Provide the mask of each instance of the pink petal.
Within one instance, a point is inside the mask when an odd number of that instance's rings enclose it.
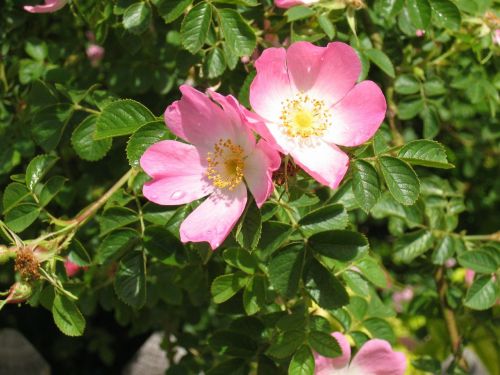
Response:
[[[337,341],[342,351],[342,355],[338,357],[334,358],[330,358],[321,356],[315,353],[315,375],[328,375],[332,374],[334,370],[344,368],[349,362],[351,355],[351,349],[349,343],[347,339],[344,335],[339,332],[335,332],[331,334]]]
[[[260,208],[270,195],[274,188],[272,177],[272,172],[279,168],[281,163],[281,159],[277,151],[270,146],[266,141],[260,140],[253,153],[249,155],[245,161],[245,167],[244,172],[245,180],[255,200],[258,207]]]
[[[201,198],[209,194],[213,191],[213,187],[207,180],[205,176],[200,174],[201,175],[187,175],[167,176],[147,182],[143,185],[143,194],[148,200],[161,205],[178,205],[188,203]]]
[[[140,163],[143,170],[152,178],[157,179],[168,176],[189,175],[195,175],[199,176],[203,174],[206,168],[206,160],[202,157],[194,146],[175,141],[165,140],[154,144],[148,148],[141,158]]]
[[[332,107],[332,124],[324,138],[329,142],[344,146],[356,146],[365,142],[373,136],[378,129],[384,119],[387,106],[385,98],[380,88],[373,81],[363,81],[355,86],[339,103]]]
[[[249,99],[253,109],[260,116],[269,121],[278,122],[281,114],[282,106],[282,102],[293,94],[288,75],[286,64],[286,51],[282,48],[269,48],[264,50],[261,56],[256,60],[255,65],[257,74],[250,87]]]
[[[321,59],[327,48],[323,47],[319,47],[309,42],[301,41],[292,44],[287,50],[287,66],[291,83],[301,92],[305,92],[311,89],[318,78],[318,74],[321,67]]]
[[[350,365],[355,368],[363,371],[372,375],[403,375],[406,368],[406,359],[403,353],[393,351],[391,346],[387,341],[378,339],[372,339],[365,343],[354,357]]]
[[[208,242],[213,250],[220,246],[229,234],[237,222],[244,210],[247,199],[247,192],[244,184],[240,184],[233,192],[214,192],[183,221],[180,228],[181,242]]]
[[[234,139],[234,132],[231,120],[227,114],[215,103],[209,99],[206,95],[187,85],[183,85],[179,88],[183,95],[180,100],[175,102],[167,108],[164,114],[165,121],[167,125],[174,134],[199,147],[211,150],[216,142],[220,139]]]
[[[72,277],[76,275],[79,271],[81,267],[74,263],[68,260],[67,259],[64,263],[65,270],[68,277]]]
[[[354,49],[345,43],[337,42],[329,43],[326,48],[317,47],[307,42],[299,42],[291,46],[287,53],[287,62],[290,76],[292,77],[293,84],[302,91],[306,91],[311,97],[324,100],[327,106],[333,105],[343,98],[353,87],[359,77],[361,70],[361,63],[357,54]]]
[[[337,147],[318,140],[313,146],[300,146],[294,149],[290,152],[296,163],[300,166],[317,181],[333,189],[337,188],[348,169],[349,159],[347,155]]]
[[[24,6],[24,10],[31,13],[51,13],[56,11],[62,8],[66,5],[67,1],[68,0],[45,0],[45,3],[42,5],[30,6],[28,5]]]
[[[246,154],[250,153],[255,148],[255,138],[251,131],[251,127],[245,115],[246,109],[240,105],[236,98],[230,95],[224,96],[214,91],[208,90],[210,97],[218,103],[220,104],[224,112],[228,117],[230,119],[235,131],[235,135],[234,139],[236,143],[244,149]]]
[[[273,148],[283,153],[285,153],[283,149],[277,144],[275,138],[271,132],[266,124],[264,119],[255,113],[247,110],[248,109],[243,108],[243,113],[246,118],[246,124],[254,131],[271,144]]]
[[[275,0],[274,2],[276,7],[287,9],[293,6],[300,5],[307,5],[315,3],[319,1],[320,0]]]

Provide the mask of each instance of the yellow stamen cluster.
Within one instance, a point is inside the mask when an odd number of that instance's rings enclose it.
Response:
[[[234,190],[241,182],[244,176],[244,156],[242,147],[233,143],[230,139],[220,139],[214,146],[214,151],[207,154],[207,159],[208,165],[207,172],[207,176],[214,186],[221,189],[227,189],[230,191]]]
[[[307,95],[300,93],[293,98],[285,100],[282,104],[282,113],[280,117],[286,134],[290,137],[295,137],[308,138],[312,136],[322,136],[330,124],[330,114],[327,107],[323,101],[311,98]]]

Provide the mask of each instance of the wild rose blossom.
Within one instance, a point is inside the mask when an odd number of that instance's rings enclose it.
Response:
[[[344,43],[338,42],[331,43],[324,47],[318,47],[308,42],[298,42],[293,44],[286,50],[282,48],[267,48],[255,63],[257,74],[250,88],[250,103],[263,122],[253,124],[255,130],[283,153],[291,155],[297,164],[319,182],[332,188],[337,188],[348,168],[349,158],[337,145],[350,147],[360,145],[372,137],[379,127],[385,117],[386,101],[380,88],[373,81],[365,81],[355,84],[361,72],[361,63],[354,49]]]
[[[345,336],[338,332],[331,333],[337,341],[342,351],[342,356],[334,358],[328,358],[315,354],[315,375],[403,375],[406,368],[406,358],[402,353],[393,351],[391,346],[386,340],[374,339],[370,340],[365,343],[351,361],[351,348]]]
[[[65,6],[68,1],[69,0],[45,0],[44,4],[40,5],[31,6],[29,5],[24,6],[24,10],[31,13],[50,13],[55,12],[59,10]]]
[[[397,291],[393,293],[392,298],[396,312],[402,312],[403,310],[403,304],[412,300],[414,296],[414,292],[412,287],[410,286],[406,286],[405,288],[400,291]]]
[[[286,9],[297,5],[303,5],[305,6],[319,2],[319,0],[275,0],[274,3],[276,7],[282,8]]]
[[[244,210],[247,200],[247,185],[259,208],[273,191],[272,172],[280,166],[280,155],[264,140],[256,142],[243,113],[243,109],[234,97],[230,96],[225,97],[215,92],[208,92],[211,98],[189,86],[183,85],[180,89],[183,95],[181,99],[175,102],[166,109],[164,116],[166,124],[175,135],[191,144],[168,140],[156,143],[145,152],[140,161],[141,166],[152,179],[143,186],[143,195],[151,201],[161,205],[178,205],[188,203],[209,195],[209,197],[185,219],[180,228],[180,235],[182,242],[209,242],[212,249],[216,249],[229,234]]]

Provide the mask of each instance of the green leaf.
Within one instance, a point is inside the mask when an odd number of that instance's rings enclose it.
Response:
[[[212,17],[212,6],[205,2],[201,2],[191,9],[183,20],[181,27],[181,38],[183,47],[193,54],[199,51],[207,39]]]
[[[409,263],[419,256],[423,254],[427,251],[433,246],[434,242],[434,238],[432,235],[432,233],[426,230],[421,230],[408,234],[406,234],[397,239],[395,246],[395,253],[394,255],[397,260],[405,263]]]
[[[436,108],[432,106],[425,106],[423,110],[420,114],[420,116],[423,122],[423,134],[424,138],[431,139],[435,137],[439,133],[440,129],[439,118]]]
[[[237,10],[229,9],[220,9],[218,12],[220,16],[221,28],[226,42],[232,51],[236,52],[238,56],[250,56],[256,47],[256,36],[253,30]]]
[[[288,357],[294,353],[305,341],[305,336],[304,331],[292,330],[283,333],[277,336],[272,342],[266,353],[271,356],[278,359],[283,359]]]
[[[312,249],[324,256],[342,261],[349,261],[354,259],[367,252],[369,248],[368,240],[361,233],[344,230],[334,230],[313,235],[308,242]]]
[[[123,19],[122,23],[124,28],[128,31],[134,34],[140,34],[144,32],[150,25],[152,16],[152,12],[149,3],[145,2],[138,2],[129,6],[125,11],[123,15]]]
[[[481,250],[477,250],[473,251],[469,251],[465,252],[458,257],[458,263],[463,267],[471,269],[476,272],[481,273],[485,273],[489,274],[497,271],[497,264],[494,258],[489,254]]]
[[[344,272],[343,271],[342,276],[348,287],[356,294],[364,297],[368,297],[370,290],[370,286],[366,280],[357,272],[348,270]]]
[[[371,61],[390,77],[394,78],[395,76],[394,66],[389,58],[385,53],[380,50],[376,49],[370,49],[363,52],[369,59]]]
[[[287,17],[287,22],[291,22],[313,16],[315,13],[312,9],[304,6],[294,6],[289,9],[284,13]]]
[[[73,113],[73,109],[71,105],[67,104],[56,104],[44,108],[37,112],[33,118],[31,127],[31,131],[34,141],[39,145],[47,152],[54,150],[59,143],[66,125]]]
[[[326,309],[334,309],[339,308],[345,305],[349,302],[349,297],[344,287],[337,278],[319,263],[315,260],[312,260],[306,275],[304,282],[306,290],[315,302],[320,306]]]
[[[443,95],[447,93],[447,90],[442,80],[438,78],[431,78],[424,83],[423,88],[424,86],[424,91],[426,96],[436,96]]]
[[[266,254],[270,254],[280,247],[283,243],[289,239],[292,234],[294,230],[289,224],[283,223],[276,221],[268,221],[263,223],[261,239],[259,243],[259,249]]]
[[[133,246],[138,242],[139,236],[135,230],[126,228],[114,232],[105,237],[98,247],[95,257],[95,262],[100,265],[107,263],[118,258],[125,251]]]
[[[452,1],[446,0],[429,0],[432,9],[433,15],[438,23],[446,28],[456,31],[460,29],[461,19],[460,11],[457,7]]]
[[[428,0],[408,0],[407,5],[408,13],[411,21],[414,27],[418,29],[426,29],[430,22],[431,16],[431,7]]]
[[[211,49],[207,56],[206,63],[205,68],[206,66],[206,73],[207,77],[211,79],[218,77],[223,74],[226,68],[226,63],[224,53],[222,49],[216,47]]]
[[[53,176],[43,185],[39,193],[37,194],[39,198],[39,207],[45,207],[62,189],[67,179],[61,176]]]
[[[380,184],[377,172],[371,164],[362,160],[355,160],[352,165],[353,167],[353,193],[359,205],[365,212],[369,212],[371,208],[375,205],[380,196],[381,192]]]
[[[85,328],[85,319],[74,302],[62,295],[56,294],[52,306],[52,312],[54,321],[57,326],[65,335],[72,336],[79,336],[83,335]]]
[[[259,5],[259,1],[257,0],[213,0],[213,2],[217,3],[234,4],[243,6],[247,6],[251,7]]]
[[[313,350],[322,356],[330,358],[338,357],[342,355],[342,351],[337,341],[331,334],[320,331],[311,331],[308,337],[308,341],[311,346]]]
[[[455,253],[456,241],[462,241],[450,235],[446,235],[441,239],[437,245],[435,250],[432,255],[432,260],[433,264],[443,265],[448,259],[452,258]]]
[[[307,345],[302,345],[296,352],[293,356],[290,363],[288,370],[288,375],[313,375],[315,368],[315,362],[313,354],[311,350]]]
[[[152,226],[148,226],[145,231],[143,236],[144,246],[148,253],[157,258],[164,264],[171,265],[178,265],[184,263],[186,256],[184,248],[182,244],[177,237],[176,237],[168,230],[163,226],[156,225]]]
[[[266,306],[266,291],[267,289],[266,280],[263,276],[255,275],[250,282],[246,285],[243,295],[243,304],[245,311],[247,315],[252,315],[256,313]]]
[[[272,286],[282,295],[289,298],[294,297],[297,291],[301,273],[304,255],[304,247],[300,244],[291,244],[276,253],[271,260],[268,267],[269,273],[269,279]]]
[[[410,101],[406,101],[398,103],[397,111],[398,117],[402,120],[408,120],[413,118],[422,112],[425,108],[423,100],[419,99]]]
[[[24,184],[21,184],[17,182],[13,182],[8,185],[5,189],[2,200],[3,206],[3,213],[6,214],[9,210],[13,208],[22,202],[35,203],[31,196],[31,194]]]
[[[129,163],[132,167],[139,167],[139,163],[140,159],[146,150],[152,145],[160,141],[167,140],[169,137],[169,132],[163,121],[158,120],[145,124],[135,131],[129,139],[126,150]]]
[[[449,168],[453,168],[453,165],[448,163],[446,152],[443,146],[439,142],[428,140],[416,140],[408,143],[401,148],[398,154],[399,158],[409,163],[423,166],[448,169]]]
[[[165,23],[170,23],[174,21],[183,14],[186,9],[192,4],[193,0],[157,0],[153,2],[156,6],[159,14],[164,19]]]
[[[27,167],[25,177],[26,185],[29,190],[33,191],[36,185],[52,167],[58,159],[58,157],[49,155],[39,155],[30,161]]]
[[[138,309],[144,305],[146,301],[146,278],[145,257],[143,251],[135,251],[125,256],[120,262],[114,281],[114,288],[118,298],[128,305],[136,309]]]
[[[348,215],[342,204],[331,204],[315,210],[307,214],[300,219],[298,223],[303,234],[308,237],[316,233],[337,229],[344,229],[348,223]]]
[[[245,357],[252,357],[258,349],[256,343],[247,335],[232,331],[225,330],[223,331],[219,331],[213,334],[209,339],[209,345],[218,353],[230,356]]]
[[[100,226],[101,236],[121,227],[128,225],[135,222],[139,220],[138,216],[136,212],[130,209],[121,207],[112,207],[107,209],[102,216],[98,217],[98,221]]]
[[[326,14],[323,14],[318,17],[318,22],[321,28],[325,33],[331,41],[335,36],[335,28],[332,22]]]
[[[413,205],[419,196],[420,188],[420,184],[416,174],[410,166],[405,162],[396,158],[387,156],[380,156],[379,160],[382,173],[388,188],[391,194],[396,200],[404,205]]]
[[[133,133],[142,126],[155,120],[154,115],[145,107],[141,104],[133,100],[126,99],[112,102],[105,107],[97,119],[96,128],[94,139],[99,140],[106,138],[121,136]]]
[[[496,300],[497,291],[497,287],[496,282],[493,277],[489,275],[487,275],[476,278],[466,294],[464,302],[465,306],[475,310],[485,310],[489,308],[495,304]]]
[[[375,3],[375,9],[383,18],[389,19],[395,17],[402,9],[404,4],[404,0],[380,0]]]
[[[223,256],[224,260],[230,265],[243,271],[249,274],[254,274],[258,269],[258,265],[257,261],[247,250],[239,248],[230,248],[224,251]]]
[[[394,88],[396,92],[400,94],[407,95],[414,94],[420,91],[420,82],[412,75],[404,74],[399,76],[398,76],[394,83]]]
[[[35,204],[27,203],[23,203],[16,206],[6,213],[5,217],[5,221],[8,227],[15,232],[21,232],[31,225],[38,217],[41,211],[41,209]]]
[[[376,260],[370,257],[366,257],[357,262],[356,266],[360,271],[365,278],[373,284],[378,287],[383,288],[387,288],[387,281],[386,274]]]
[[[108,138],[100,140],[95,140],[94,135],[96,132],[97,116],[91,115],[84,119],[72,133],[71,142],[74,149],[80,158],[89,161],[96,161],[102,159],[108,152],[111,148],[112,144],[112,139]]]
[[[48,54],[48,50],[47,46],[45,42],[35,41],[27,41],[25,47],[25,52],[34,59],[38,61],[42,61],[46,58]]]
[[[82,267],[90,265],[92,261],[90,256],[84,247],[79,240],[73,239],[68,247],[68,260],[77,265]]]
[[[364,321],[363,323],[366,328],[374,338],[379,338],[387,341],[394,345],[396,338],[394,332],[390,324],[386,321],[382,319],[378,318],[371,318]]]
[[[211,292],[213,299],[214,303],[219,304],[225,302],[231,298],[241,289],[247,284],[249,280],[249,276],[239,271],[231,274],[222,275],[214,279],[211,286]]]
[[[244,216],[240,221],[238,225],[236,230],[235,237],[238,243],[243,247],[249,250],[253,250],[259,242],[261,236],[262,230],[262,220],[260,211],[253,200],[247,207]]]

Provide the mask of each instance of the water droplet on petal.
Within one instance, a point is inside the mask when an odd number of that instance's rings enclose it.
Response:
[[[176,191],[171,194],[171,199],[176,200],[178,200],[184,197],[186,193],[183,191]]]

